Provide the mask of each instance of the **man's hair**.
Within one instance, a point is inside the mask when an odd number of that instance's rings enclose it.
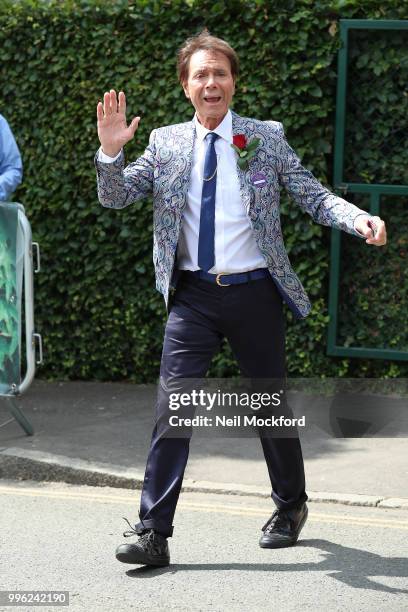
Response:
[[[234,81],[237,78],[239,69],[239,62],[237,54],[227,42],[210,34],[208,30],[205,29],[198,34],[187,39],[179,50],[177,56],[177,67],[178,77],[181,84],[185,83],[188,79],[189,67],[189,62],[191,57],[195,52],[203,50],[223,53],[229,60],[232,74]]]

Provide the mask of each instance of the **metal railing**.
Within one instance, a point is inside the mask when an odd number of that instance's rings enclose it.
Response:
[[[380,215],[380,201],[383,196],[408,196],[408,184],[398,184],[398,176],[392,180],[392,184],[387,184],[386,177],[395,174],[387,164],[385,169],[377,172],[371,168],[364,172],[364,159],[359,162],[359,168],[353,168],[345,152],[350,150],[350,146],[358,148],[358,138],[353,139],[350,125],[360,123],[368,108],[358,108],[358,116],[351,116],[348,107],[353,91],[359,92],[359,83],[354,81],[354,91],[350,80],[350,53],[352,49],[350,42],[350,34],[356,31],[372,32],[372,52],[374,53],[382,31],[393,35],[393,39],[399,33],[402,40],[408,43],[408,20],[340,20],[341,48],[338,55],[338,77],[336,111],[335,149],[334,164],[334,189],[343,197],[347,198],[347,194],[365,194],[369,199],[369,212],[373,215]],[[330,267],[329,316],[327,354],[337,356],[399,360],[408,361],[408,351],[385,347],[378,348],[363,346],[343,346],[338,343],[339,322],[339,289],[341,277],[341,231],[332,228]],[[406,125],[398,123],[398,130],[401,134],[400,141],[395,136],[395,128],[390,146],[401,151],[406,150]],[[400,44],[401,52],[405,53],[406,45]],[[354,180],[367,176],[367,182]],[[389,112],[386,104],[384,104],[383,113]],[[374,74],[371,89],[375,91]],[[403,100],[406,93],[404,88],[400,99]],[[371,182],[370,176],[377,178],[377,182]],[[357,63],[362,58],[356,53]],[[406,176],[403,166],[401,176]],[[386,72],[384,78],[392,78]],[[351,78],[356,81],[355,71]],[[375,118],[371,117],[370,120],[375,124]],[[383,156],[388,154],[384,149]],[[362,131],[369,129],[364,126]]]

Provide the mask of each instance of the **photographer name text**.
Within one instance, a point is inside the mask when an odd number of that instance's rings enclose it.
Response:
[[[173,427],[239,427],[243,426],[270,427],[297,427],[295,426],[305,427],[305,416],[297,418],[289,418],[281,416],[261,417],[256,415],[246,416],[236,415],[232,417],[220,416],[211,417],[199,415],[192,418],[179,417],[178,415],[173,415],[169,417],[169,425]]]

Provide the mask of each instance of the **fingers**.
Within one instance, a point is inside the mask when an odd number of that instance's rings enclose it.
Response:
[[[116,92],[113,88],[109,92],[105,92],[104,96],[103,103],[98,103],[97,110],[97,116],[98,120],[102,120],[104,117],[109,116],[117,112],[121,113],[126,115],[126,98],[124,92],[120,91],[117,98]]]
[[[361,215],[360,217],[355,225],[355,229],[363,236],[367,239],[373,237],[373,232],[371,224],[370,219],[369,217],[365,217],[361,218]]]
[[[115,89],[112,89],[108,92],[104,92],[103,110],[104,116],[109,116],[118,111],[118,103]],[[124,99],[124,93],[120,91],[119,95],[119,99],[120,98],[121,93]]]
[[[118,109],[119,113],[124,113],[122,114],[126,115],[126,100],[125,95],[123,91],[120,91],[119,94],[119,102]]]
[[[117,111],[117,100],[116,91],[113,89],[111,89],[109,94],[110,98],[110,102],[111,114],[116,113]]]
[[[105,92],[104,97],[103,109],[104,111],[104,116],[108,116],[112,114],[111,105],[111,99],[110,94],[109,92]]]
[[[381,218],[377,216],[373,216],[369,217],[365,217],[357,222],[356,227],[357,231],[361,234],[366,238],[366,243],[372,245],[378,246],[382,246],[386,244],[387,240],[385,224]]]
[[[367,238],[366,243],[368,244],[372,244],[377,246],[381,246],[385,245],[387,241],[387,237],[385,224],[383,220],[377,216],[373,216],[367,223],[372,231],[374,232],[374,235],[372,234]]]
[[[137,130],[140,120],[140,116],[136,116],[132,121],[129,127],[132,133],[133,136],[136,130]]]
[[[98,121],[102,121],[104,117],[103,106],[102,102],[98,102],[97,107],[97,119]]]

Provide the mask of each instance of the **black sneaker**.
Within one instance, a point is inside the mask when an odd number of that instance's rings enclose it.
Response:
[[[275,548],[288,547],[294,545],[298,539],[300,532],[306,521],[308,514],[308,509],[305,503],[298,508],[290,510],[275,510],[271,517],[263,527],[262,530],[264,532],[259,541],[260,548]]]
[[[128,544],[122,544],[117,547],[116,552],[116,558],[123,563],[136,564],[141,564],[155,566],[167,566],[170,562],[170,556],[167,538],[158,533],[152,529],[147,529],[139,532],[132,527],[126,519],[132,530],[124,532],[124,537],[129,537],[133,535],[141,535],[136,543]]]

